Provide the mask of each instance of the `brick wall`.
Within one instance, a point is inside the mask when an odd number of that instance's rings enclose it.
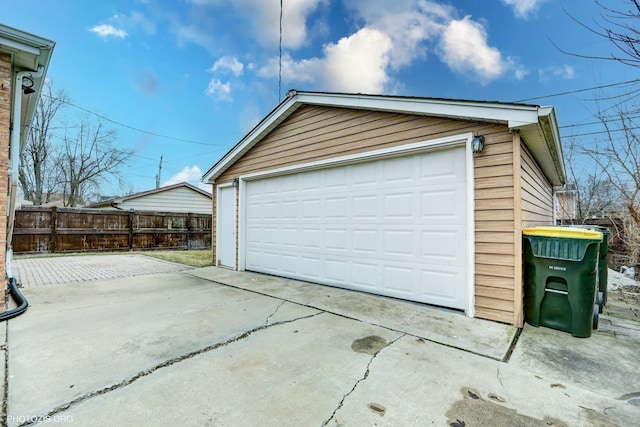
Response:
[[[9,153],[10,135],[11,99],[11,56],[6,54],[0,54],[0,297],[4,296],[6,288],[6,247],[7,225],[8,183]],[[0,303],[0,313],[4,307],[4,297]]]

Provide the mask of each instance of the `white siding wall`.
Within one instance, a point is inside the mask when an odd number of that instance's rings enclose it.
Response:
[[[133,210],[148,211],[175,212],[210,214],[212,213],[212,199],[202,194],[185,187],[180,187],[140,197],[134,199],[128,200],[118,205],[118,207],[124,210],[135,209]]]

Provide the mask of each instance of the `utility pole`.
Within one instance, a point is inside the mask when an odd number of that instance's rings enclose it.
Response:
[[[162,163],[163,156],[161,156],[160,159],[159,165],[159,169],[158,173],[155,178],[156,178],[156,189],[159,188],[160,184],[161,177]]]

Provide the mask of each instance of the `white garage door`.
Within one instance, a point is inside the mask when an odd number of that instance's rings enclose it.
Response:
[[[244,227],[245,269],[275,275],[460,309],[466,309],[467,289],[467,253],[465,151],[463,146],[438,151],[360,163],[255,180],[246,182],[246,215]]]

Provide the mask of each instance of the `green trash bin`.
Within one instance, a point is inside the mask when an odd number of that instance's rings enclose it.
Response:
[[[594,230],[565,227],[534,227],[523,230],[523,265],[525,321],[534,326],[544,326],[568,332],[577,337],[589,337],[593,329],[597,329],[599,306],[597,302],[599,247],[603,239],[603,233]]]
[[[602,313],[607,301],[608,275],[608,244],[611,232],[607,227],[596,225],[577,225],[572,227],[585,228],[602,232],[603,234],[603,240],[600,246],[598,268],[598,285],[599,291],[598,295],[599,313]]]

